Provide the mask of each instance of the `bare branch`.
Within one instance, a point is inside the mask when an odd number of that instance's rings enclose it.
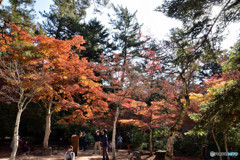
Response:
[[[12,101],[17,103],[19,101],[13,98],[14,97],[9,96],[5,93],[4,92],[0,92],[0,96],[1,95]]]

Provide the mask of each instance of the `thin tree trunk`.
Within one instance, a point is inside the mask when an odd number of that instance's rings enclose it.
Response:
[[[113,125],[112,141],[112,160],[116,160],[116,141],[115,143],[116,135],[116,127],[119,114],[119,106],[117,106],[116,113]]]
[[[230,160],[230,157],[228,155],[228,150],[227,139],[227,135],[225,131],[224,133],[224,140],[225,150],[227,154],[227,160]]]
[[[13,142],[14,140],[13,148],[11,153],[10,160],[14,160],[16,159],[16,155],[18,147],[19,135],[19,129],[21,116],[23,111],[22,109],[18,109],[18,111],[15,124],[14,131]],[[21,106],[20,108],[22,108]]]
[[[150,142],[150,154],[152,157],[153,153],[153,147],[154,149],[153,144],[153,130],[150,126],[150,140],[149,138]]]
[[[48,145],[51,132],[51,118],[52,112],[51,114],[52,103],[53,99],[50,100],[52,101],[50,101],[48,106],[45,108],[47,109],[46,114],[46,121],[45,134],[43,144],[43,148],[48,148]]]
[[[220,152],[221,154],[221,150],[219,145],[216,139],[213,129],[211,130],[214,141],[217,146],[219,154]],[[219,155],[219,159],[222,160],[222,157],[220,153]]]
[[[48,148],[48,144],[51,131],[51,114],[49,113],[47,113],[46,118],[46,123],[45,134],[43,144],[43,148]]]

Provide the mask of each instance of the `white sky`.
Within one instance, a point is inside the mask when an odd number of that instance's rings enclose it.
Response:
[[[162,13],[154,11],[155,8],[162,3],[162,0],[145,0],[140,2],[140,0],[111,0],[109,1],[115,5],[122,5],[123,7],[127,7],[131,13],[137,12],[136,14],[139,24],[143,24],[142,30],[142,34],[145,35],[150,35],[158,39],[161,39],[169,33],[169,29],[176,27],[180,27],[182,23],[172,19],[171,19],[163,15]],[[108,13],[112,12],[112,9],[108,9],[106,8],[100,11],[104,12],[97,18],[103,22],[103,24],[107,25],[109,21],[107,14]],[[89,14],[87,18],[92,18],[91,14]]]
[[[137,10],[137,18],[139,23],[143,25],[142,30],[142,34],[145,35],[149,35],[160,40],[166,38],[169,33],[170,28],[180,27],[181,26],[181,22],[169,18],[163,15],[162,13],[154,11],[155,8],[162,3],[163,0],[128,0],[110,0],[110,3],[112,3],[116,5],[122,5],[123,7],[127,6],[127,7],[131,13],[132,13]],[[229,36],[223,42],[223,48],[228,49],[236,40],[240,33],[240,29],[239,24],[233,24],[228,28],[226,32],[228,32]],[[97,13],[95,15],[92,10],[93,9],[89,9],[88,15],[86,19],[88,20],[92,18],[97,17],[98,20],[102,21],[102,24],[109,28],[110,26],[108,25],[109,19],[107,15],[107,13],[111,13],[113,9],[102,8],[104,9],[99,9],[103,12],[101,15]],[[43,20],[40,15],[38,11],[49,11],[50,4],[53,4],[52,0],[36,0],[35,8],[38,15],[38,21],[40,22]],[[4,0],[2,5],[6,5],[8,2],[8,0]]]

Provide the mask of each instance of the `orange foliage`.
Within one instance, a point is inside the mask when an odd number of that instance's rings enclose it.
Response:
[[[0,33],[0,51],[8,53],[3,57],[10,62],[15,59],[19,61],[21,65],[27,69],[31,67],[36,69],[35,70],[34,74],[30,73],[25,75],[24,87],[33,87],[32,80],[40,80],[44,83],[39,86],[35,86],[36,98],[37,101],[41,100],[47,103],[53,98],[53,112],[57,112],[63,109],[67,110],[72,108],[73,114],[61,120],[59,123],[64,123],[83,122],[87,119],[93,118],[95,112],[100,113],[106,112],[108,104],[104,100],[104,94],[102,91],[101,84],[96,82],[100,79],[95,76],[92,63],[88,62],[86,58],[79,59],[78,53],[85,49],[82,45],[85,42],[82,36],[76,36],[69,40],[58,40],[53,37],[48,37],[40,35],[36,37],[30,36],[27,32],[22,30],[13,23],[6,24],[6,33]]]

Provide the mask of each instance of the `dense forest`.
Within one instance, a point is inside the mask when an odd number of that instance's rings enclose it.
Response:
[[[158,150],[166,150],[165,160],[171,160],[176,155],[182,155],[205,158],[225,159],[229,160],[240,157],[228,156],[210,156],[210,151],[240,153],[240,40],[232,41],[231,49],[223,49],[222,43],[226,38],[231,24],[239,24],[240,16],[240,0],[164,0],[152,9],[163,14],[168,17],[182,22],[182,26],[178,28],[172,28],[169,32],[169,37],[165,39],[157,39],[140,31],[143,24],[139,23],[136,16],[137,12],[131,12],[126,6],[113,5],[110,0],[54,0],[48,12],[40,12],[44,22],[36,22],[35,0],[8,0],[8,5],[3,5],[4,0],[0,0],[0,117],[0,141],[4,144],[10,144],[12,138],[14,143],[10,159],[15,160],[18,147],[18,137],[24,137],[31,145],[41,145],[44,149],[52,145],[66,146],[70,144],[72,134],[85,130],[87,147],[94,143],[94,134],[97,129],[107,129],[109,138],[112,143],[112,159],[116,160],[116,140],[118,135],[122,135],[124,140],[127,132],[131,134],[131,149],[147,150],[151,156]],[[94,8],[94,12],[100,13],[103,8],[110,7],[114,14],[109,14],[108,22],[112,29],[108,28],[94,16],[88,22],[86,18],[90,7]],[[217,5],[220,9],[218,13],[213,15],[212,11]],[[158,17],[150,17],[154,21],[159,21]]]

